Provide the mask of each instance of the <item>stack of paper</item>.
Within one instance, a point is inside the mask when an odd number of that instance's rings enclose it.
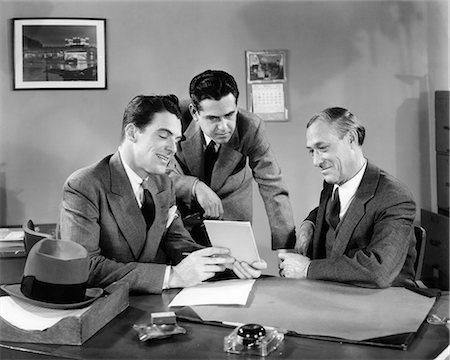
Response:
[[[24,237],[24,232],[19,228],[0,228],[0,251],[17,251],[24,250],[24,245],[23,241]]]

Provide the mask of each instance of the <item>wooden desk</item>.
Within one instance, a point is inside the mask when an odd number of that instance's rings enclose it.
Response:
[[[130,297],[130,306],[85,343],[81,346],[75,346],[32,344],[5,342],[0,342],[0,359],[61,359],[65,358],[74,359],[223,359],[232,360],[255,359],[259,357],[227,354],[223,350],[223,338],[233,330],[229,328],[185,322],[179,322],[187,331],[187,335],[177,335],[171,338],[142,342],[138,340],[136,331],[131,326],[136,323],[149,322],[151,312],[168,311],[167,306],[178,291],[174,290],[169,290],[160,295],[143,295]],[[287,336],[284,342],[275,352],[271,353],[267,359],[406,359],[433,359],[442,352],[449,343],[449,329],[443,325],[430,325],[425,323],[410,346],[407,351],[362,345],[346,344],[342,343]],[[433,313],[448,316],[449,308],[449,297],[447,292],[439,300],[433,309]]]

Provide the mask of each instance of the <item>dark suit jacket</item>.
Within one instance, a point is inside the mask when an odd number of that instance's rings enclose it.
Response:
[[[325,220],[325,210],[327,202],[332,193],[333,185],[325,183],[321,194],[319,207],[313,210],[307,218],[315,223],[315,231],[313,239],[308,250],[308,255],[312,260],[308,270],[307,278],[344,282],[366,287],[382,288],[392,286],[412,285],[414,274],[413,267],[416,255],[413,221],[415,216],[415,204],[409,190],[396,179],[369,162],[359,187],[344,217],[339,223],[336,238],[330,255],[326,259],[325,240],[328,226]]]
[[[264,202],[272,234],[272,249],[291,248],[295,245],[295,227],[287,189],[282,180],[281,171],[276,161],[265,133],[263,121],[255,115],[239,109],[236,128],[229,142],[221,146],[212,174],[210,187],[222,200],[225,220],[252,221],[252,184],[253,178],[258,184],[260,193]],[[175,158],[169,166],[169,175],[174,181],[178,201],[184,204],[189,208],[193,202],[192,189],[195,178],[203,178],[204,156],[202,132],[197,122],[193,121],[188,109],[183,108],[183,139],[179,142]]]
[[[154,175],[149,178],[150,191],[154,200],[156,212],[154,221],[147,234],[145,222],[118,153],[118,151],[95,164],[77,171],[70,176],[64,185],[60,223],[62,239],[78,242],[88,250],[91,259],[89,285],[104,287],[118,280],[129,282],[130,290],[157,293],[161,292],[166,267],[165,263],[178,263],[182,258],[182,252],[196,250],[202,247],[194,243],[178,217],[167,229],[169,208],[175,204],[175,196],[172,183],[167,175]]]

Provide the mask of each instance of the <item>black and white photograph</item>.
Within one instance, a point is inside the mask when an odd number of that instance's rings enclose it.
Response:
[[[285,71],[286,55],[286,51],[246,51],[247,59],[247,70],[250,82],[268,81],[285,80],[286,78]]]
[[[39,19],[14,19],[14,56],[15,76],[14,83],[15,89],[35,89],[106,88],[106,70],[105,65],[106,61],[105,46],[105,19]]]
[[[450,360],[449,189],[450,51],[449,0],[0,0],[0,359],[43,360],[75,359],[80,360]]]

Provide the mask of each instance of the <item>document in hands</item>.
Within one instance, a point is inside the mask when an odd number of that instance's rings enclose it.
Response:
[[[230,255],[240,262],[244,261],[250,264],[256,261],[260,261],[259,255],[254,236],[250,222],[237,221],[205,220],[203,220],[212,246],[217,247],[224,247],[230,249]]]

